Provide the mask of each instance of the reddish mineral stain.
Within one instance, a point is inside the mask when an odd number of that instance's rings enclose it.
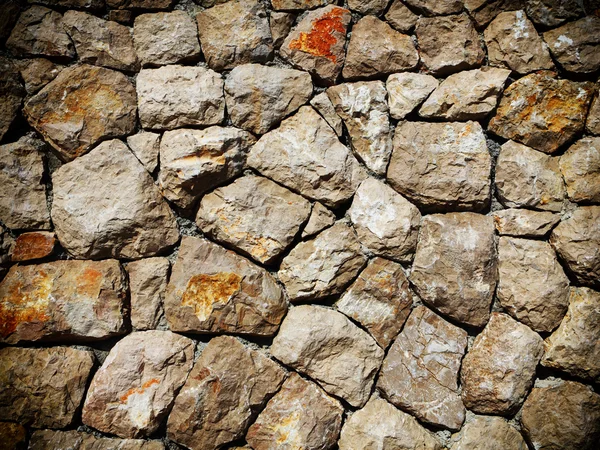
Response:
[[[51,254],[54,248],[56,240],[53,233],[39,232],[30,232],[21,234],[17,237],[12,255],[12,261],[25,261],[43,258]]]
[[[327,58],[335,63],[338,58],[332,53],[331,48],[337,41],[333,34],[334,32],[345,33],[345,27],[342,20],[342,15],[348,11],[339,7],[313,21],[311,31],[308,33],[301,32],[299,38],[293,40],[289,45],[289,49],[299,50],[313,55]]]
[[[151,386],[160,382],[158,379],[154,378],[149,380],[142,384],[142,386],[138,388],[132,388],[128,390],[125,394],[120,397],[120,402],[125,403],[131,395],[136,394],[142,394],[145,390]]]
[[[213,309],[214,303],[227,303],[234,294],[240,290],[242,278],[238,275],[234,273],[224,272],[210,275],[206,274],[199,274],[191,277],[182,298],[182,305],[193,307],[196,315],[200,320],[206,320],[210,315]]]
[[[101,272],[97,270],[88,267],[80,274],[78,276],[76,280],[76,287],[78,295],[94,298],[98,296],[103,276]]]

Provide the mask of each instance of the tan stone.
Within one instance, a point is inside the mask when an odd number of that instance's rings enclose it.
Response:
[[[438,86],[439,82],[435,78],[430,75],[415,73],[400,73],[390,75],[387,80],[386,85],[388,93],[388,101],[391,116],[395,119],[403,119],[422,103]]]
[[[292,28],[297,17],[295,13],[272,11],[269,16],[269,24],[273,42],[274,49],[279,49]]]
[[[146,169],[148,172],[152,174],[158,165],[158,157],[159,153],[161,136],[159,134],[145,131],[141,131],[136,134],[127,138],[127,144],[133,153]]]
[[[469,419],[462,429],[457,435],[453,437],[454,442],[449,450],[528,450],[527,445],[521,434],[503,418],[491,416],[474,416],[470,421]]]
[[[590,107],[587,118],[586,123],[586,130],[590,133],[596,135],[600,135],[600,98],[597,94]]]
[[[515,11],[523,8],[524,0],[464,0],[464,5],[469,14],[475,22],[478,28],[486,27],[496,16],[505,11]]]
[[[321,115],[334,130],[337,135],[341,137],[343,130],[343,123],[341,118],[336,114],[335,108],[328,96],[326,92],[323,92],[315,96],[314,96],[310,102],[311,106]]]
[[[130,296],[130,314],[132,326],[138,330],[154,329],[159,325],[164,314],[163,309],[163,302],[165,295],[170,268],[170,264],[168,258],[158,257],[153,258],[147,258],[132,262],[126,265],[129,280]]]
[[[545,32],[543,37],[556,61],[568,72],[583,73],[592,73],[596,71],[600,68],[600,17],[590,15],[577,21],[566,24],[558,28]]]
[[[27,261],[44,258],[48,256],[53,252],[56,242],[56,235],[52,232],[47,232],[38,231],[34,232],[29,232],[21,234],[17,237],[11,258],[14,262]]]
[[[560,158],[560,170],[565,181],[568,195],[571,201],[578,202],[583,202],[600,203],[600,137],[593,138],[587,137],[579,140],[568,149]]]
[[[47,59],[41,58],[37,58],[33,59],[29,59],[18,61],[21,75],[23,79],[27,93],[33,95],[50,82],[55,79],[58,74],[64,69],[64,66],[55,63]]]
[[[393,28],[402,33],[407,33],[411,31],[417,23],[419,16],[415,14],[400,0],[394,0],[385,15],[385,19]]]
[[[575,19],[583,15],[584,11],[581,3],[576,0],[528,0],[524,2],[528,16],[538,25],[545,27],[554,27],[563,23],[568,20]]]
[[[2,139],[7,132],[19,113],[25,94],[18,70],[14,63],[7,58],[0,57],[0,139]]]
[[[125,439],[98,437],[89,433],[74,431],[39,430],[34,432],[31,436],[29,450],[61,449],[78,450],[164,450],[166,446],[159,440]]]
[[[328,209],[319,202],[315,202],[313,205],[310,217],[302,232],[302,238],[304,239],[312,236],[331,226],[335,223],[336,218],[335,214]]]
[[[523,209],[506,209],[495,211],[492,213],[497,231],[500,235],[504,235],[520,237],[532,237],[545,236],[560,220],[560,215],[545,211],[535,211]]]

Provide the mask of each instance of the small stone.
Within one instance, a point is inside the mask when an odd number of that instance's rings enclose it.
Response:
[[[200,46],[198,40],[196,22],[184,11],[177,10],[170,12],[164,12],[138,15],[135,19],[133,31],[136,52],[143,66],[171,64],[186,62],[192,62],[198,59],[200,55]]]
[[[486,67],[486,68],[460,72],[447,77],[429,97],[418,112],[421,117],[460,121],[484,119],[488,114],[496,108],[498,98],[510,73],[510,70]]]
[[[497,265],[494,223],[492,217],[471,213],[429,214],[422,219],[417,249],[410,279],[418,295],[427,303],[443,314],[461,323],[482,328],[488,321],[497,279]]]
[[[82,62],[130,72],[137,70],[138,66],[138,60],[134,46],[131,29],[123,25],[110,21],[103,20],[90,14],[73,10],[68,10],[63,17],[63,26],[73,41],[80,61]]]
[[[565,181],[568,195],[571,201],[578,202],[585,202],[600,203],[600,137],[593,138],[589,137],[581,139],[571,146],[560,158],[560,170]]]
[[[471,420],[466,423],[459,434],[455,437],[456,441],[450,448],[450,450],[528,450],[527,445],[520,433],[503,418],[491,416],[474,416]]]
[[[159,325],[164,314],[163,309],[163,303],[166,291],[168,277],[170,270],[170,264],[167,258],[159,257],[143,259],[129,263],[126,267],[129,279],[130,297],[130,313],[132,326],[138,330],[143,330],[154,329]]]
[[[418,20],[419,16],[415,14],[400,0],[394,0],[385,15],[385,19],[393,28],[402,33],[409,33],[415,26]]]
[[[97,449],[140,450],[165,450],[163,442],[157,440],[125,439],[98,437],[92,434],[72,430],[72,431],[39,430],[33,433],[30,440],[29,450],[62,449],[76,450]]]
[[[410,36],[397,32],[386,23],[373,16],[365,16],[352,27],[352,34],[348,46],[346,59],[342,73],[344,79],[371,78],[414,69],[419,62],[419,55]]]
[[[348,0],[348,8],[354,12],[359,13],[363,15],[368,15],[379,16],[384,12],[387,7],[389,0]]]
[[[431,73],[437,75],[444,75],[481,66],[485,57],[485,53],[481,43],[480,38],[469,17],[464,13],[459,15],[422,18],[417,22],[416,31],[421,57],[424,64]]]
[[[271,0],[271,5],[275,11],[284,10],[304,10],[313,9],[319,7],[326,6],[334,0]]]
[[[271,347],[271,354],[285,364],[317,381],[328,393],[340,397],[355,407],[361,407],[369,398],[375,375],[379,369],[385,353],[368,334],[355,325],[341,313],[317,306],[303,305],[291,309],[282,324],[280,330]]]
[[[588,113],[586,124],[586,130],[590,133],[596,135],[600,135],[600,97],[597,95],[592,102],[591,106]]]
[[[393,188],[418,206],[427,211],[466,210],[480,210],[488,206],[491,198],[490,184],[491,158],[481,126],[476,122],[453,122],[447,123],[413,122],[400,122],[396,128],[393,143],[393,151],[387,173],[388,180]]]
[[[302,235],[303,239],[310,237],[333,225],[336,220],[335,214],[318,202],[314,202],[312,209],[311,214],[307,223],[303,230]]]
[[[400,73],[390,75],[387,80],[386,84],[390,113],[393,118],[399,120],[403,119],[417,107],[438,87],[439,83],[435,78],[430,75],[414,73]]]
[[[272,36],[274,49],[278,49],[283,43],[293,26],[296,19],[296,14],[284,12],[271,11],[269,18],[269,22],[271,34]]]
[[[169,200],[183,209],[188,209],[194,206],[202,194],[240,174],[244,168],[247,154],[251,146],[256,142],[254,137],[248,132],[231,127],[219,127],[215,126],[201,130],[185,129],[164,132],[161,140],[160,149],[160,169],[158,180],[163,195]]]
[[[366,258],[361,252],[360,243],[353,229],[342,222],[339,222],[318,234],[314,239],[299,243],[282,261],[278,275],[280,280],[284,285],[291,302],[309,300],[314,300],[342,293],[347,285],[355,278],[366,263]]]
[[[84,397],[87,381],[94,363],[93,352],[66,347],[26,348],[7,347],[0,350],[0,384],[3,388],[0,392],[0,415],[5,420],[11,420],[37,428],[47,427],[62,428],[71,425]]]
[[[593,85],[589,83],[581,83],[563,79],[559,80],[554,78],[551,74],[542,72],[528,75],[514,82],[505,90],[495,117],[491,119],[488,130],[506,139],[511,139],[543,152],[551,154],[564,144],[570,141],[583,130],[586,114],[593,92]]]
[[[488,25],[491,21],[501,13],[507,11],[515,11],[524,8],[525,0],[464,0],[464,5],[469,14],[475,22],[478,28],[483,28]]]
[[[325,91],[313,97],[310,103],[314,108],[327,122],[334,130],[337,135],[341,136],[343,132],[343,123],[341,118],[337,114],[334,106]]]
[[[302,378],[293,372],[283,385],[281,389],[269,402],[247,433],[246,438],[253,450],[301,449],[328,449],[334,447],[340,431],[344,409],[339,401],[327,395],[315,384]]]
[[[107,6],[112,8],[127,9],[125,8],[154,10],[159,9],[166,9],[171,7],[175,0],[106,0]]]
[[[383,399],[373,397],[363,408],[353,413],[346,421],[342,429],[339,444],[339,450],[369,449],[392,450],[414,449],[425,450],[442,450],[442,446],[432,433],[423,427],[410,415],[398,410]]]
[[[535,211],[523,209],[506,209],[495,211],[492,213],[497,231],[500,235],[504,235],[520,237],[538,237],[545,236],[560,220],[560,215],[545,211]]]
[[[7,132],[19,113],[26,93],[23,87],[17,68],[9,58],[0,57],[0,141]]]
[[[321,116],[309,107],[302,107],[295,115],[283,121],[279,127],[262,136],[252,148],[248,157],[248,165],[264,175],[296,192],[300,192],[310,199],[320,201],[328,207],[336,207],[350,199],[360,183],[366,177],[366,173],[347,147],[342,144],[333,130]]]
[[[463,8],[463,0],[404,0],[408,5],[420,11],[428,16],[433,15],[442,15],[459,13]]]
[[[11,422],[0,422],[0,439],[5,450],[22,450],[26,448],[27,438],[27,430],[22,425]]]
[[[133,17],[132,11],[128,10],[110,10],[108,13],[108,20],[120,23],[124,25],[128,25],[131,24]]]
[[[271,336],[275,334],[287,310],[287,306],[282,290],[269,272],[235,253],[225,249],[205,239],[183,236],[179,251],[168,286],[164,304],[165,312],[170,329],[174,331],[202,333],[232,333],[259,336]]]
[[[145,168],[148,172],[152,174],[158,165],[158,158],[160,146],[160,134],[143,131],[127,138],[127,144],[132,152]]]
[[[224,118],[225,104],[223,90],[223,82],[221,76],[212,70],[201,67],[195,67],[176,65],[170,65],[155,69],[142,69],[137,78],[137,91],[140,120],[143,127],[151,129],[166,130],[187,126],[203,126],[220,124]]]
[[[174,245],[179,239],[178,227],[173,213],[155,185],[154,181],[142,165],[120,140],[105,141],[88,154],[62,166],[53,173],[53,193],[52,218],[57,236],[63,247],[74,257],[97,259],[109,257],[132,259],[155,255]]]
[[[257,134],[263,134],[276,125],[284,118],[292,113],[309,100],[313,91],[313,87],[310,75],[305,72],[275,67],[264,66],[257,64],[249,64],[235,67],[227,77],[225,83],[225,98],[228,112],[234,125]]]
[[[484,36],[488,52],[489,65],[508,68],[520,74],[525,74],[544,69],[553,69],[554,65],[546,45],[538,34],[534,26],[528,19],[523,10],[500,13],[485,30]]]
[[[348,26],[351,20],[350,11],[334,5],[330,5],[310,12],[305,16],[286,38],[280,49],[280,53],[283,58],[298,68],[309,72],[318,82],[328,85],[334,84],[340,73],[344,64],[345,58],[344,50]]]
[[[565,381],[558,385],[533,389],[523,407],[521,421],[523,429],[525,435],[535,448],[544,449],[569,450],[571,449],[594,450],[600,440],[600,396],[589,387],[576,382]]]
[[[176,396],[185,381],[192,366],[195,344],[191,339],[166,331],[154,331],[133,332],[117,343],[111,350],[105,361],[95,374],[88,391],[82,413],[82,422],[102,432],[113,434],[125,438],[147,437],[157,430],[170,411]]]
[[[374,254],[403,262],[411,262],[415,252],[421,215],[417,207],[403,197],[386,184],[374,178],[369,178],[362,182],[355,194],[351,207],[348,212],[361,244],[371,250]]]
[[[466,407],[479,414],[514,414],[521,406],[533,383],[536,367],[540,360],[543,352],[542,338],[528,327],[516,321],[507,315],[494,312],[484,330],[475,339],[473,345],[463,360],[461,371],[462,397]]]
[[[55,234],[51,232],[35,231],[37,232],[29,232],[21,234],[16,239],[14,248],[12,252],[12,261],[16,262],[27,261],[44,258],[48,256],[53,252],[56,242]]]
[[[600,17],[591,15],[574,22],[568,23],[560,27],[544,33],[543,37],[556,61],[568,72],[583,73],[591,73],[597,71],[600,67]]]
[[[373,337],[382,348],[387,348],[403,326],[409,314],[412,303],[412,292],[401,265],[391,261],[376,257],[370,261],[368,265],[336,304],[338,310],[364,327]]]
[[[511,140],[502,145],[496,164],[495,183],[499,200],[507,207],[526,207],[557,212],[561,212],[566,196],[566,189],[559,168],[559,158],[547,155]]]
[[[19,60],[17,63],[27,94],[33,95],[56,77],[64,67],[64,66],[56,64],[44,58],[34,58],[36,59]]]
[[[524,2],[526,6],[527,15],[531,18],[533,22],[544,27],[555,27],[569,20],[575,19],[583,15],[584,11],[580,2],[576,0],[528,0]]]
[[[24,113],[29,122],[57,152],[60,158],[65,161],[70,161],[84,154],[100,141],[130,134],[134,131],[136,122],[136,94],[133,86],[126,76],[119,72],[99,67],[84,64],[69,67],[60,72],[58,76],[27,102],[24,108]]]
[[[467,346],[467,332],[451,324],[423,306],[418,306],[411,314],[401,332],[390,349],[384,361],[377,385],[387,399],[396,406],[414,415],[421,420],[435,426],[456,430],[460,429],[465,418],[465,409],[458,391],[458,374],[461,362]]]

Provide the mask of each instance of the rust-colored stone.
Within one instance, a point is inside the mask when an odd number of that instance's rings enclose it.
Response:
[[[53,252],[56,242],[55,234],[51,232],[30,232],[21,234],[17,237],[12,255],[12,261],[18,262],[21,261],[26,261],[44,258]]]
[[[204,274],[193,275],[188,282],[186,289],[182,297],[182,305],[193,307],[196,315],[201,321],[206,320],[210,315],[213,309],[214,303],[227,303],[236,292],[240,291],[242,278],[237,274],[229,272],[220,272],[212,275]]]
[[[338,41],[333,34],[336,31],[340,33],[345,33],[345,27],[342,17],[347,11],[341,8],[336,8],[314,20],[310,32],[307,33],[301,32],[299,38],[290,41],[289,48],[293,50],[299,50],[316,56],[320,56],[330,59],[333,63],[337,63],[337,56],[331,51],[331,47]]]

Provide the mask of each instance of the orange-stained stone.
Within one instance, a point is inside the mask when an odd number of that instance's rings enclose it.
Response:
[[[202,321],[206,320],[210,315],[213,309],[214,303],[227,303],[233,295],[240,290],[242,278],[238,274],[227,272],[221,272],[213,275],[201,274],[195,275],[189,280],[185,291],[182,298],[182,305],[187,306],[192,306],[198,318]]]
[[[337,62],[337,56],[332,53],[331,48],[337,41],[333,34],[336,31],[344,34],[346,30],[342,17],[348,11],[341,8],[336,8],[313,21],[311,31],[307,33],[301,32],[299,38],[292,40],[289,45],[290,49],[300,50],[307,53],[317,56],[321,56],[330,59],[333,63]]]
[[[44,258],[53,252],[56,242],[55,234],[52,232],[29,232],[21,234],[17,237],[12,255],[12,261],[18,262],[21,261],[26,261]]]
[[[137,388],[132,388],[128,390],[125,394],[120,397],[120,401],[123,403],[126,403],[129,397],[134,394],[142,394],[152,385],[160,383],[161,382],[157,378],[153,378],[143,383],[141,387]]]

